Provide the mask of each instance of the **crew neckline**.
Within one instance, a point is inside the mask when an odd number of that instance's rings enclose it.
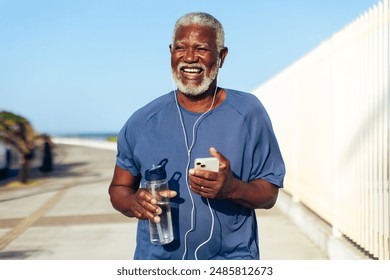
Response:
[[[226,106],[229,96],[230,95],[229,90],[225,88],[220,88],[222,89],[226,92],[226,96],[222,103],[220,104],[209,112],[210,113],[217,110],[217,111],[221,109]],[[178,104],[181,111],[186,113],[186,114],[195,116],[199,116],[205,113],[206,112],[193,112],[188,110],[179,103]],[[174,103],[176,103],[174,94],[175,95],[177,91],[175,90],[171,92],[173,92],[173,95]]]

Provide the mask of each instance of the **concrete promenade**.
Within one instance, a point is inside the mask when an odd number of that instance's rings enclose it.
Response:
[[[0,181],[0,259],[17,260],[124,260],[132,258],[135,245],[136,220],[127,218],[123,216],[112,208],[107,191],[112,175],[115,159],[115,149],[109,146],[103,148],[72,145],[57,145],[55,151],[55,169],[53,173],[45,177],[34,167],[32,171],[30,184],[22,185],[14,178]],[[283,212],[285,206],[279,204],[279,200],[277,206],[270,210],[257,210],[259,227],[261,257],[265,260],[328,260],[327,254],[313,243]],[[280,204],[287,198],[282,194]]]

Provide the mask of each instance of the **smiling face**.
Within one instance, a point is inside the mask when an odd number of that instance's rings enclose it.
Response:
[[[212,84],[216,85],[216,80],[218,73],[218,61],[220,60],[216,42],[216,33],[209,27],[192,24],[193,25],[183,26],[177,30],[173,44],[171,47],[171,66],[174,79],[178,87],[179,91],[186,95],[195,96],[201,95],[209,89]]]

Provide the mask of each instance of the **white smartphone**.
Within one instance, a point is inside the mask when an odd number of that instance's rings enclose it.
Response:
[[[197,169],[207,170],[215,172],[218,172],[219,170],[219,162],[218,158],[214,157],[208,157],[206,158],[199,158],[195,159],[194,164],[194,168]]]

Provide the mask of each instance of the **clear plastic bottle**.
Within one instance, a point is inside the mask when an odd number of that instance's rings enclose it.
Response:
[[[161,208],[162,212],[159,216],[161,221],[157,223],[149,221],[150,237],[151,243],[158,245],[168,244],[173,241],[174,237],[173,233],[171,213],[171,207],[167,193],[169,191],[166,172],[165,167],[167,160],[163,160],[156,166],[153,165],[151,169],[147,170],[145,173],[145,178],[146,182],[145,187],[155,198],[157,201],[157,205]]]

